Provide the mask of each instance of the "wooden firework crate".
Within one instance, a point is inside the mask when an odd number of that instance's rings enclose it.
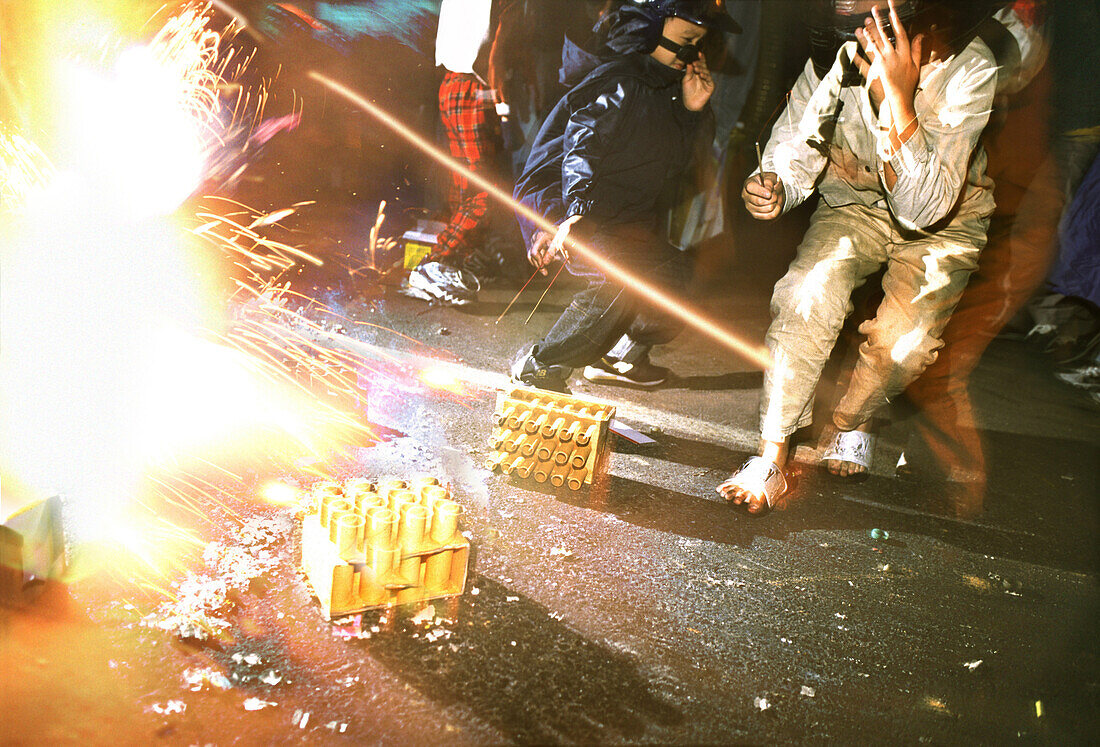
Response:
[[[489,469],[542,483],[549,482],[556,487],[564,485],[573,490],[579,490],[585,485],[591,485],[598,474],[605,470],[610,438],[609,425],[615,414],[614,406],[578,397],[525,388],[517,388],[498,395],[494,418],[494,430],[490,440],[492,451],[486,465]]]
[[[302,560],[301,564],[327,618],[388,606],[462,595],[466,583],[470,544],[458,530],[461,507],[435,478],[419,478],[410,482],[394,478],[374,482],[364,479],[319,483],[312,488],[311,508],[302,517]]]

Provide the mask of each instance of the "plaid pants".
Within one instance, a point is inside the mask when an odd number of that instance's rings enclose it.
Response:
[[[496,139],[499,126],[491,93],[473,74],[448,72],[443,79],[438,96],[441,116],[446,132],[451,156],[479,175],[489,171],[496,151]],[[452,216],[447,226],[440,234],[431,255],[433,259],[461,260],[473,250],[472,240],[484,231],[487,222],[488,194],[484,191],[474,191],[464,175],[453,171],[448,200]]]

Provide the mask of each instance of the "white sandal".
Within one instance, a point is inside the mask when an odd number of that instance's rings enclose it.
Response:
[[[860,466],[864,468],[864,472],[854,474],[848,477],[866,476],[870,472],[873,459],[875,440],[874,434],[867,432],[855,430],[851,431],[842,431],[836,430],[831,442],[821,457],[821,462],[832,460],[846,462]]]
[[[782,470],[772,462],[758,456],[752,456],[716,490],[722,495],[721,487],[726,485],[735,486],[746,492],[762,497],[769,510],[775,506],[779,498],[787,492],[788,486]]]

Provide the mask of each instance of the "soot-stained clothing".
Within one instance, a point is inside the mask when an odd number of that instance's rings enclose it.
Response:
[[[936,359],[945,327],[977,263],[994,205],[979,137],[988,120],[997,80],[997,66],[988,46],[977,38],[955,55],[923,66],[914,102],[919,127],[895,154],[885,148],[880,115],[874,111],[865,86],[841,86],[846,67],[855,52],[854,42],[842,47],[831,70],[820,80],[809,63],[792,91],[786,111],[780,115],[763,156],[763,169],[779,174],[788,210],[818,191],[822,198],[788,272],[775,287],[771,303],[773,319],[765,340],[775,363],[766,372],[761,404],[761,436],[777,443],[810,423],[816,385],[846,317],[852,312],[851,294],[874,272],[885,265],[882,287],[885,297],[873,317],[858,328],[865,336],[845,394],[834,411],[834,424],[842,430],[853,430],[921,374]],[[889,162],[898,177],[893,187],[887,189],[884,167]]]
[[[998,68],[991,52],[981,40],[975,40],[959,53],[940,61],[923,65],[914,105],[921,126],[893,157],[883,152],[881,114],[874,111],[866,86],[841,86],[848,62],[856,53],[856,42],[844,44],[832,69],[820,81],[809,61],[791,91],[786,110],[779,116],[763,155],[763,168],[779,175],[785,194],[784,213],[817,191],[831,208],[858,203],[889,211],[900,227],[911,230],[927,229],[957,214],[990,215],[993,209],[992,183],[986,175],[986,156],[977,143],[992,110]],[[885,188],[884,164],[890,163],[898,177],[891,190]],[[841,105],[833,136],[826,135],[839,100]]]

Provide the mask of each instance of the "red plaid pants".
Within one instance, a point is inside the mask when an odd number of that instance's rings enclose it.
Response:
[[[496,148],[497,133],[499,126],[491,93],[473,74],[447,72],[439,89],[439,108],[447,136],[451,156],[475,173],[482,174],[490,170]],[[447,204],[453,212],[448,225],[440,234],[432,254],[435,259],[447,258],[452,260],[469,254],[473,250],[472,241],[485,227],[488,204],[488,192],[475,190],[464,175],[453,171]]]

